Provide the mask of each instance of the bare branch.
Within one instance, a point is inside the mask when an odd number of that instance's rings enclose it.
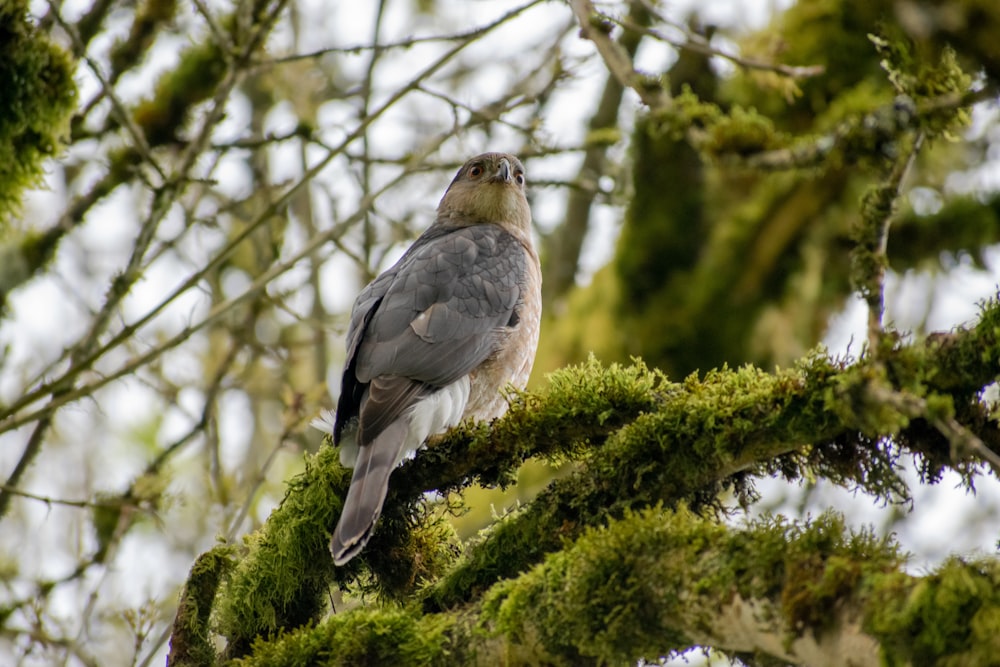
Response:
[[[889,229],[896,210],[896,204],[903,179],[912,166],[923,142],[923,132],[918,132],[906,154],[897,159],[885,181],[866,195],[860,224],[862,228],[859,232],[859,246],[854,255],[859,258],[855,268],[858,274],[855,278],[868,305],[868,353],[878,356],[882,331],[882,320],[884,312],[884,277],[887,264],[886,253]]]
[[[650,36],[674,47],[705,55],[723,58],[744,69],[774,72],[795,79],[811,78],[823,74],[826,68],[822,65],[792,66],[779,63],[773,63],[728,53],[715,47],[704,37],[687,29],[683,29],[684,39],[680,40],[671,38],[654,28],[640,25],[628,19],[620,19],[605,15],[601,16],[627,30]],[[674,27],[680,29],[679,25]]]
[[[612,26],[608,20],[596,11],[590,0],[570,0],[570,5],[580,26],[580,33],[583,38],[592,40],[608,69],[623,87],[634,89],[644,104],[653,109],[659,108],[669,103],[669,97],[662,83],[636,71],[631,58],[625,49],[610,37]]]

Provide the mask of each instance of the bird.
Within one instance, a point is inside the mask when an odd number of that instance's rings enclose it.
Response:
[[[380,516],[392,471],[431,436],[441,433],[467,419],[487,421],[505,414],[509,404],[501,390],[508,384],[523,390],[531,371],[538,341],[541,315],[541,276],[539,258],[532,241],[532,216],[527,198],[525,168],[517,156],[491,151],[471,158],[460,168],[439,203],[435,219],[394,265],[362,289],[353,306],[346,341],[347,352],[333,426],[333,440],[343,465],[353,468],[351,483],[329,545],[336,566],[345,565],[365,547]]]

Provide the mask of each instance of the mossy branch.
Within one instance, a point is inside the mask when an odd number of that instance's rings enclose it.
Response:
[[[994,561],[949,561],[935,572],[917,578],[902,571],[905,561],[894,544],[868,532],[848,533],[841,518],[829,514],[804,524],[765,518],[735,530],[685,510],[672,512],[651,508],[589,531],[571,546],[515,578],[494,585],[478,602],[443,613],[421,614],[414,607],[364,608],[339,614],[271,641],[257,641],[250,655],[231,664],[243,667],[380,664],[444,665],[549,664],[634,664],[639,658],[654,659],[706,645],[755,664],[779,660],[783,664],[836,665],[849,655],[853,665],[908,664],[918,659],[928,663],[985,664],[996,647],[1000,568]]]
[[[310,458],[306,472],[291,482],[286,498],[261,531],[247,538],[248,549],[216,603],[221,633],[228,638],[231,658],[245,654],[256,636],[270,638],[320,618],[328,584],[346,584],[367,570],[364,586],[390,599],[422,601],[425,610],[436,611],[472,603],[498,582],[531,567],[596,526],[658,504],[711,507],[721,488],[730,487],[749,500],[754,476],[778,473],[790,478],[812,474],[883,497],[905,499],[908,490],[894,472],[901,451],[913,452],[931,478],[946,464],[970,476],[979,460],[955,449],[935,425],[944,417],[963,420],[963,427],[989,442],[997,426],[984,418],[975,394],[996,378],[1000,357],[1000,304],[991,301],[974,328],[912,345],[885,348],[878,364],[867,358],[849,365],[816,353],[793,368],[768,374],[752,367],[717,371],[676,384],[641,365],[602,367],[595,361],[552,374],[548,391],[515,395],[508,415],[490,425],[470,423],[448,433],[396,473],[381,522],[367,549],[345,569],[334,569],[325,548],[349,479],[331,447]],[[426,490],[456,490],[474,481],[489,485],[509,483],[518,464],[531,455],[579,461],[579,471],[557,480],[524,510],[500,521],[454,565],[449,541],[437,524],[414,529],[425,517],[418,504]],[[922,399],[923,413],[895,400],[902,392]]]
[[[212,664],[215,659],[215,653],[209,635],[209,619],[218,586],[232,566],[232,547],[217,547],[199,556],[193,565],[179,602],[171,636],[171,646],[167,663],[173,667],[201,667]]]

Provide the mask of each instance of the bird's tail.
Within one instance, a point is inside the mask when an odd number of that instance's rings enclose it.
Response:
[[[380,515],[388,489],[389,477],[398,462],[401,452],[405,445],[409,428],[409,419],[404,416],[388,426],[370,443],[361,447],[340,518],[331,538],[330,549],[335,565],[340,566],[348,562],[365,546]]]

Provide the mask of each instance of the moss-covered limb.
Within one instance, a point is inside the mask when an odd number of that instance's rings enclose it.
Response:
[[[721,160],[723,164],[758,170],[793,169],[805,167],[839,168],[860,163],[865,164],[896,154],[895,143],[909,130],[919,129],[930,138],[949,134],[965,126],[969,119],[969,109],[979,97],[970,94],[972,77],[964,71],[950,48],[917,53],[903,37],[874,37],[867,50],[878,50],[886,77],[898,96],[889,103],[881,104],[860,114],[845,108],[832,131],[823,132],[821,127],[814,127],[812,133],[796,138],[780,130],[775,120],[751,107],[732,105],[727,109],[702,101],[689,91],[675,97],[670,105],[653,111],[652,116],[662,128],[676,138],[686,137],[708,160]]]
[[[956,96],[952,91],[944,91],[940,97],[929,99],[920,107],[909,97],[904,95],[864,113],[845,119],[834,130],[814,136],[793,137],[781,132],[769,118],[753,110],[736,106],[724,111],[718,105],[703,102],[688,91],[676,98],[674,106],[657,112],[652,116],[662,129],[677,137],[686,136],[706,159],[718,161],[723,165],[763,172],[818,167],[829,169],[872,163],[896,152],[896,143],[904,132],[928,126],[941,133],[964,125],[970,107],[977,101],[975,97]]]
[[[73,66],[67,54],[34,26],[28,17],[28,3],[24,0],[11,0],[0,5],[0,92],[0,176],[0,232],[4,231],[8,218],[17,212],[23,190],[40,182],[44,162],[56,154],[76,101],[77,93],[73,78]]]
[[[661,398],[666,379],[642,366],[602,368],[592,361],[589,373],[570,370],[554,374],[545,393],[512,395],[513,407],[495,426],[466,424],[450,433],[395,474],[379,527],[365,551],[345,568],[334,569],[326,546],[351,475],[339,465],[337,451],[327,446],[309,461],[305,472],[291,482],[285,499],[260,532],[247,538],[248,551],[235,570],[218,603],[220,632],[228,639],[232,656],[241,655],[257,635],[267,636],[315,619],[323,610],[323,596],[329,583],[356,578],[365,567],[376,577],[382,595],[397,596],[411,590],[414,584],[437,574],[446,557],[447,542],[439,526],[413,530],[414,503],[429,489],[457,489],[475,479],[490,485],[510,481],[519,464],[530,455],[566,455],[585,440],[599,441],[645,410],[651,410]]]
[[[908,97],[900,96],[890,103],[878,107],[867,113],[846,120],[834,131],[818,136],[812,136],[786,141],[787,145],[779,148],[739,153],[729,150],[723,153],[715,149],[726,165],[756,170],[783,170],[809,167],[834,168],[841,169],[859,164],[868,165],[873,161],[877,162],[895,151],[895,143],[902,133],[919,125],[920,116],[914,103]]]
[[[380,595],[394,597],[411,595],[414,580],[432,581],[428,574],[441,564],[441,530],[425,526],[425,532],[413,530],[414,505],[427,491],[454,492],[474,482],[487,486],[502,486],[512,482],[521,463],[529,457],[539,456],[557,460],[583,459],[609,436],[640,415],[653,410],[674,389],[662,374],[647,369],[640,361],[631,366],[612,365],[605,368],[592,358],[587,364],[551,373],[548,386],[540,392],[511,395],[512,405],[505,417],[490,424],[465,424],[449,432],[394,474],[379,526],[365,551],[349,565],[345,576],[356,576],[363,563],[374,577]],[[533,536],[512,540],[525,546],[524,561],[514,558],[507,563],[534,563],[545,552],[548,541]],[[400,565],[412,560],[419,564],[415,572]]]
[[[232,567],[233,548],[220,546],[208,551],[197,558],[190,572],[181,595],[170,638],[170,652],[166,663],[171,667],[209,667],[215,664],[217,658],[210,636],[209,619],[219,584]]]
[[[231,667],[288,667],[306,665],[314,667],[397,665],[417,666],[440,665],[475,665],[474,655],[483,638],[474,636],[474,620],[461,613],[423,616],[413,609],[390,607],[380,609],[362,608],[331,616],[319,624],[294,631],[268,641],[261,640],[255,643],[250,655],[227,664]],[[502,663],[494,653],[494,661],[478,663],[497,665]]]
[[[871,491],[885,495],[902,492],[893,473],[888,453],[872,447],[870,439],[857,435],[856,427],[844,423],[853,413],[829,408],[834,395],[848,371],[819,355],[800,368],[769,374],[750,367],[712,372],[701,380],[693,376],[670,392],[656,411],[644,413],[616,432],[580,470],[555,481],[522,511],[505,519],[480,542],[469,548],[461,564],[425,593],[428,609],[441,609],[468,601],[496,582],[528,568],[585,530],[632,509],[689,499],[699,504],[712,504],[723,484],[733,484],[738,492],[748,492],[749,477],[740,472],[803,448],[807,443],[836,442],[835,447],[810,449],[807,454],[783,460],[780,467],[788,476],[800,475],[803,468],[819,469],[837,481],[858,480],[858,470],[866,470],[865,482]]]
[[[349,479],[331,448],[324,448],[301,477],[294,481],[281,508],[272,515],[262,533],[249,539],[250,552],[240,564],[220,602],[220,629],[239,655],[258,633],[267,636],[316,618],[322,610],[322,590],[331,582],[349,580],[368,568],[384,595],[411,595],[414,581],[432,580],[445,564],[439,529],[413,530],[413,505],[429,488],[455,489],[475,478],[487,484],[504,483],[521,460],[532,455],[558,455],[586,461],[583,470],[555,482],[524,510],[500,522],[484,541],[470,548],[462,562],[422,595],[428,608],[440,609],[472,600],[497,581],[528,568],[582,532],[630,509],[685,500],[710,503],[724,483],[747,492],[751,473],[816,474],[884,496],[905,495],[892,467],[899,450],[877,446],[878,439],[890,434],[936,466],[953,465],[946,442],[932,428],[872,398],[871,385],[897,387],[923,397],[939,392],[969,397],[995,378],[1000,349],[1000,308],[994,303],[985,308],[980,323],[945,345],[937,338],[925,344],[887,349],[882,355],[887,371],[863,362],[847,367],[817,355],[796,368],[770,374],[748,367],[735,371],[723,370],[676,385],[640,366],[603,368],[595,361],[554,374],[548,391],[519,395],[507,416],[492,425],[464,426],[446,436],[396,473],[380,525],[367,549],[344,570],[333,569],[325,547]],[[405,561],[417,569],[399,568]]]
[[[982,304],[977,322],[971,327],[958,329],[952,332],[931,334],[924,343],[913,345],[898,345],[884,354],[883,359],[887,366],[890,378],[895,386],[924,384],[931,391],[959,396],[972,396],[988,384],[998,379],[1000,371],[1000,295]]]
[[[756,664],[779,660],[784,664],[843,665],[848,656],[854,665],[953,664],[989,664],[997,649],[1000,612],[1000,568],[995,561],[965,562],[953,560],[927,576],[916,577],[903,573],[904,559],[894,544],[866,532],[848,533],[841,518],[828,514],[806,524],[764,518],[738,530],[683,510],[672,512],[648,509],[586,533],[572,545],[527,572],[493,586],[479,602],[447,612],[422,615],[413,608],[355,609],[268,641],[257,641],[250,655],[231,664],[235,667],[331,666],[364,664],[467,665],[526,664],[634,664],[640,657],[652,660],[696,646],[709,646]]]
[[[150,146],[154,147],[177,141],[193,108],[213,95],[228,70],[227,55],[222,46],[211,40],[191,46],[181,56],[177,66],[169,70],[158,80],[152,97],[139,103],[133,111],[136,124],[144,133]]]
[[[512,645],[531,642],[554,664],[574,664],[582,658],[601,664],[627,664],[641,658],[652,659],[699,645],[749,657],[769,656],[794,664],[831,664],[816,659],[825,651],[851,646],[859,664],[878,664],[876,642],[861,635],[857,625],[865,582],[876,576],[897,572],[901,560],[894,546],[865,533],[846,536],[841,519],[827,515],[810,524],[792,525],[776,520],[763,520],[737,531],[682,510],[675,513],[647,510],[588,533],[567,550],[554,555],[525,575],[497,585],[484,597],[481,624]]]
[[[328,584],[334,580],[334,567],[328,549],[329,532],[337,517],[350,480],[350,472],[339,465],[337,451],[325,446],[315,457],[308,459],[305,472],[293,479],[282,503],[271,515],[263,528],[244,539],[246,550],[219,595],[217,602],[217,629],[228,641],[227,652],[229,656],[241,656],[258,635],[271,636],[281,629],[296,627],[313,621],[323,610]]]
[[[815,475],[886,498],[905,498],[908,491],[893,471],[900,449],[878,444],[888,436],[916,455],[927,478],[935,479],[946,466],[971,475],[967,455],[956,460],[946,438],[931,425],[935,415],[915,413],[898,399],[897,391],[921,397],[922,406],[958,406],[963,420],[985,440],[997,429],[979,415],[972,396],[997,377],[1000,358],[1000,307],[994,302],[985,308],[978,326],[947,339],[933,339],[925,344],[884,349],[881,358],[889,370],[865,360],[847,368],[817,355],[796,368],[769,375],[751,367],[709,373],[704,379],[691,378],[667,392],[655,411],[648,411],[615,433],[580,471],[555,481],[521,513],[508,517],[468,551],[459,565],[425,593],[428,609],[441,609],[470,600],[496,581],[529,567],[547,553],[556,551],[586,528],[632,508],[683,500],[710,504],[723,486],[732,485],[737,492],[748,492],[751,474],[778,473],[790,478]]]
[[[508,642],[533,641],[569,665],[577,655],[591,656],[604,663],[623,664],[700,644],[739,654],[765,655],[796,664],[821,665],[842,664],[847,655],[858,664],[988,664],[996,652],[1000,597],[996,584],[1000,569],[995,561],[968,563],[953,560],[928,577],[910,577],[899,570],[902,561],[895,546],[868,534],[845,535],[841,519],[829,515],[803,526],[765,519],[737,532],[682,512],[670,514],[648,511],[588,534],[570,548],[519,579],[496,586],[487,596],[482,620]]]
[[[475,481],[485,485],[501,485],[512,482],[519,465],[530,456],[542,456],[562,460],[578,457],[587,444],[596,445],[641,414],[656,409],[676,387],[662,373],[649,369],[640,361],[627,365],[613,364],[605,368],[593,356],[587,363],[553,372],[548,377],[548,386],[536,392],[511,393],[511,405],[505,416],[491,424],[463,424],[436,441],[394,477],[390,496],[398,494],[407,498],[430,489],[455,490]]]
[[[935,571],[923,577],[914,577],[901,573],[890,573],[875,579],[868,586],[864,628],[881,643],[885,665],[935,665],[948,666],[996,664],[1000,645],[1000,565],[996,559],[968,560],[953,557]]]

